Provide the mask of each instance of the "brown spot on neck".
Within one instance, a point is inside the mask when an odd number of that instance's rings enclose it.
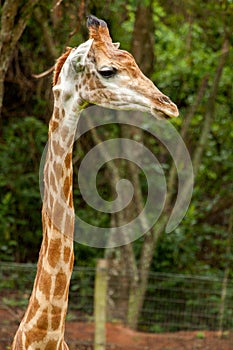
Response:
[[[51,267],[54,268],[56,267],[57,263],[59,260],[61,253],[61,245],[62,243],[60,238],[58,239],[51,239],[49,243],[48,250],[48,261]]]
[[[51,172],[49,179],[50,180],[48,185],[52,187],[54,192],[58,191],[57,190],[56,182],[54,174]]]
[[[49,340],[49,341],[44,349],[45,350],[58,350],[57,345],[57,341],[53,340]],[[60,347],[59,347],[59,350],[62,348]]]
[[[58,122],[52,119],[50,123],[50,126],[49,131],[52,132],[56,129],[57,129],[57,128],[59,124]]]
[[[44,295],[48,300],[49,298],[51,287],[51,277],[49,273],[43,268],[42,268],[40,272],[40,276],[38,276],[38,285],[39,289]]]
[[[52,306],[51,314],[52,314],[51,322],[51,326],[53,330],[57,330],[59,327],[61,323],[62,316],[61,313],[62,315],[62,310],[61,308],[56,306]]]
[[[60,270],[60,271],[56,276],[54,292],[54,297],[62,298],[64,295],[67,288],[67,278],[65,273]]]
[[[65,180],[64,181],[63,190],[66,201],[69,202],[70,195],[72,190],[72,176],[66,176]]]
[[[27,315],[26,322],[29,323],[39,309],[40,307],[40,305],[36,297],[32,296],[30,300],[30,306],[29,311]]]
[[[60,115],[60,109],[58,107],[54,107],[53,117],[56,119],[59,119]]]
[[[72,153],[68,153],[66,156],[64,161],[65,163],[66,168],[69,169],[71,167],[72,161]]]
[[[25,343],[26,347],[24,348],[28,349],[31,344],[35,342],[40,342],[44,339],[46,335],[46,331],[45,330],[41,330],[37,329],[36,333],[35,330],[33,328],[26,332],[25,337]],[[21,349],[20,347],[19,349]]]
[[[60,90],[56,89],[55,91],[54,89],[54,95],[55,99],[58,99],[60,96]]]
[[[64,262],[67,264],[69,262],[71,255],[71,248],[69,247],[64,247]]]
[[[62,155],[63,155],[65,151],[63,147],[62,148],[58,141],[54,140],[53,141],[53,148],[54,154],[60,157],[62,157]]]
[[[38,329],[47,331],[48,327],[48,308],[46,308],[46,309],[42,311],[41,316],[38,318],[37,323],[37,327]]]

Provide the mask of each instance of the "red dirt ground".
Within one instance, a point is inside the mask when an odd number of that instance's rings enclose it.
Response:
[[[107,324],[107,345],[106,350],[190,350],[233,350],[233,332],[227,333],[222,337],[219,336],[217,332],[212,332],[208,331],[200,332],[195,331],[191,332],[181,331],[183,332],[156,334],[151,334],[132,331],[119,324]],[[71,350],[93,350],[94,328],[93,323],[75,322],[67,322],[66,327],[66,339]],[[16,330],[17,326],[16,318],[18,313],[14,313],[9,310],[0,309],[0,350],[6,350],[10,343]]]

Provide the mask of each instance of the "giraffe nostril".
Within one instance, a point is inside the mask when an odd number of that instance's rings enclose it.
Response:
[[[158,98],[158,100],[165,103],[170,104],[172,103],[170,99],[166,96],[162,96]]]

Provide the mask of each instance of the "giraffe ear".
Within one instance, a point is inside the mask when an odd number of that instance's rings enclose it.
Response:
[[[73,67],[77,73],[78,73],[84,70],[85,69],[86,59],[89,52],[91,48],[93,41],[93,39],[89,39],[89,40],[78,46],[77,48],[73,49],[69,57],[70,60]]]

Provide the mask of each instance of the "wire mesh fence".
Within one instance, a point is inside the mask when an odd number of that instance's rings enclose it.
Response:
[[[221,279],[195,276],[170,274],[154,273],[150,272],[147,290],[143,306],[140,315],[138,325],[139,330],[147,332],[173,332],[183,330],[221,330],[233,330],[233,281],[229,280],[226,285]],[[8,310],[11,314],[11,323],[12,321],[16,326],[27,305],[36,271],[36,265],[10,264],[1,263],[0,268],[0,310]],[[70,289],[69,308],[67,318],[67,322],[94,322],[94,293],[95,271],[93,268],[75,267],[72,278]],[[111,280],[108,296],[109,301],[108,305],[112,305],[112,309],[117,308],[117,315],[123,315],[127,306],[127,293],[121,293],[124,289],[124,282],[128,286],[127,276],[123,277],[119,276],[115,279],[116,287]],[[7,325],[3,316],[0,320],[0,329]],[[111,320],[112,313],[108,313],[109,321]],[[115,287],[115,295],[113,292]]]
[[[148,288],[140,319],[140,326],[145,329],[156,332],[167,331],[190,330],[218,330],[221,326],[225,329],[233,329],[233,283],[229,280],[226,290],[226,296],[223,300],[223,280],[205,277],[168,274],[160,274],[150,273]]]

